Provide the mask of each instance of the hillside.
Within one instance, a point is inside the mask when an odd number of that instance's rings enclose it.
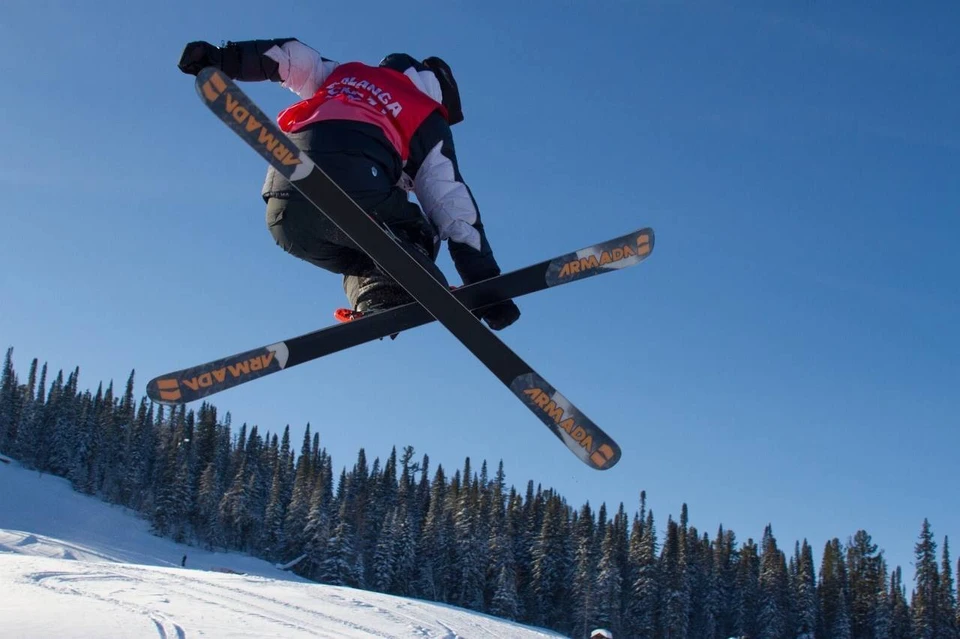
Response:
[[[162,639],[196,637],[274,637],[385,638],[560,637],[555,633],[526,627],[445,605],[346,588],[314,584],[265,562],[242,554],[208,552],[151,535],[148,525],[130,512],[75,492],[64,479],[29,471],[12,462],[0,464],[0,592],[0,633],[5,637],[53,638],[158,637]],[[179,565],[186,554],[186,568]]]

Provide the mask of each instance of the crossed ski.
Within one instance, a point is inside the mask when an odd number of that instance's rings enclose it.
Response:
[[[313,204],[375,261],[417,301],[404,306],[203,365],[156,378],[148,384],[148,395],[157,402],[182,404],[353,345],[438,320],[530,409],[533,414],[584,463],[598,470],[610,469],[620,460],[621,447],[480,322],[470,310],[533,291],[637,264],[652,252],[654,235],[647,229],[451,292],[436,280],[395,241],[387,229],[360,208],[344,191],[303,153],[283,133],[226,75],[212,67],[198,73],[196,84],[198,94],[210,110],[280,172]],[[497,280],[515,287],[496,287]]]

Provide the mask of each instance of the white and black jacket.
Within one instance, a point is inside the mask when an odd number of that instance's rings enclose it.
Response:
[[[442,240],[446,240],[456,268],[465,284],[499,275],[500,271],[487,240],[476,202],[459,170],[452,133],[442,101],[440,84],[433,72],[408,54],[390,54],[378,65],[402,73],[422,92],[436,102],[437,108],[430,112],[402,144],[398,144],[394,136],[373,134],[377,139],[379,149],[363,151],[380,154],[383,165],[395,167],[397,184],[413,192]],[[222,71],[240,81],[273,81],[292,91],[306,101],[315,95],[341,64],[323,57],[316,51],[294,38],[229,42],[222,50]],[[283,196],[293,189],[277,172],[270,172],[264,186],[264,196]],[[343,121],[322,123],[356,129],[369,124]]]

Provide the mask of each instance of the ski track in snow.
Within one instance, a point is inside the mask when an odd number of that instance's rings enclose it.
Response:
[[[129,583],[129,579],[117,572],[96,572],[78,573],[62,571],[45,571],[25,575],[27,579],[40,587],[62,594],[94,599],[124,609],[137,615],[146,617],[154,624],[161,639],[169,639],[171,635],[182,639],[186,639],[187,635],[177,623],[170,621],[163,615],[147,607],[128,602],[117,596],[104,596],[81,587],[86,582],[120,581]],[[122,588],[114,592],[118,594],[126,590]]]

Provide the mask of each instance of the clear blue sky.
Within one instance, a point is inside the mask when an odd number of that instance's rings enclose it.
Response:
[[[511,269],[648,225],[657,231],[656,251],[641,267],[521,299],[523,319],[500,336],[623,444],[624,458],[614,470],[598,474],[578,462],[451,336],[435,325],[296,368],[214,398],[222,413],[275,432],[290,423],[297,441],[309,420],[339,465],[352,464],[361,445],[372,458],[408,444],[448,467],[504,459],[509,481],[522,488],[529,478],[560,491],[574,505],[624,502],[632,513],[644,488],[661,526],[687,501],[693,524],[713,536],[719,523],[758,539],[768,521],[789,552],[795,539],[809,538],[819,559],[825,540],[864,528],[906,572],[923,517],[929,517],[938,538],[960,535],[957,476],[960,441],[960,269],[953,243],[960,233],[960,46],[956,38],[960,9],[955,2],[896,3],[678,2],[251,2],[51,2],[7,0],[2,21],[0,182],[4,195],[0,248],[0,346],[13,345],[19,371],[35,356],[57,369],[81,366],[83,388],[137,371],[138,391],[155,375],[328,325],[343,296],[339,278],[288,257],[270,239],[259,194],[265,163],[207,112],[175,64],[185,42],[296,36],[330,58],[372,62],[393,51],[446,57],[461,84],[466,121],[456,129],[459,156],[503,268]],[[291,103],[294,94],[270,83],[245,86],[271,114]]]

